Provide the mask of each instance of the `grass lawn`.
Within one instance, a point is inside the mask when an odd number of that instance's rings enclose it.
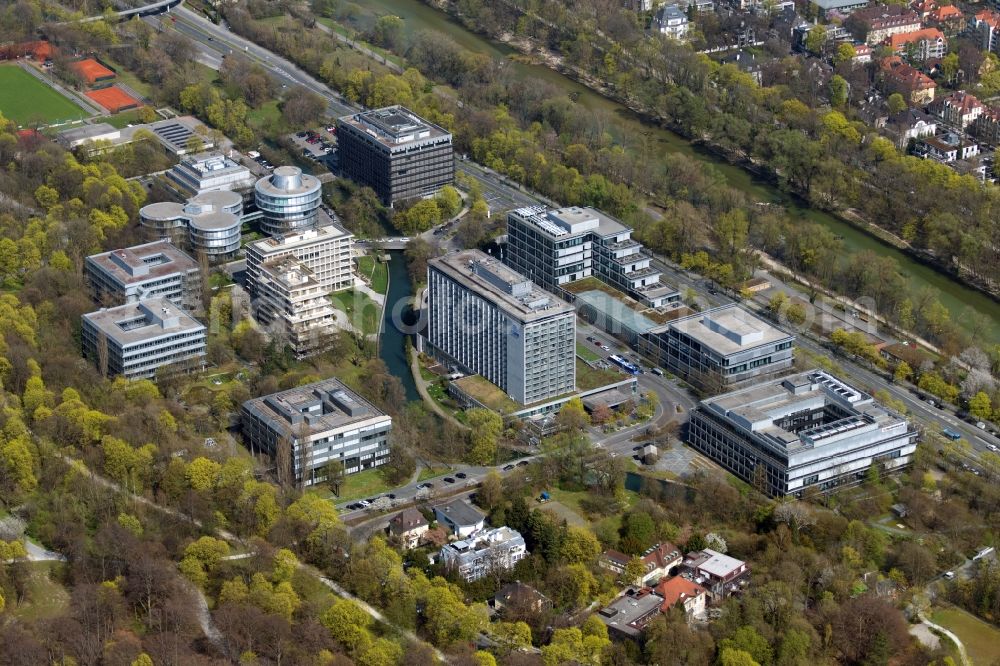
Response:
[[[247,117],[249,124],[256,128],[264,128],[274,123],[280,123],[282,120],[281,110],[278,108],[279,100],[272,100],[263,104],[257,108],[251,109]]]
[[[0,66],[0,110],[6,118],[20,125],[26,125],[37,120],[47,123],[53,123],[84,118],[88,116],[79,106],[58,92],[19,67],[12,65]]]
[[[378,261],[373,257],[365,254],[357,259],[359,272],[369,279],[371,288],[376,292],[380,294],[386,294],[388,287],[388,269],[384,262]]]
[[[403,65],[402,59],[389,51],[370,44],[359,38],[356,33],[353,34],[343,26],[337,23],[332,19],[328,17],[317,17],[317,21],[329,28],[334,32],[346,37],[357,43],[362,45],[389,61],[401,66]]]
[[[140,94],[148,98],[152,96],[152,87],[147,83],[138,78],[137,76],[118,63],[112,60],[106,60],[110,65],[116,69],[116,81],[127,85]]]
[[[556,488],[548,488],[551,499],[572,510],[585,520],[595,525],[608,522],[617,527],[620,521],[620,512],[616,511],[610,515],[603,517],[590,515],[581,508],[581,501],[586,498],[592,496],[588,491],[569,491]],[[639,494],[632,491],[625,491],[628,499],[628,507],[633,506],[639,499]]]
[[[579,343],[576,343],[576,355],[586,361],[594,362],[595,361],[600,360],[600,356],[586,347]]]
[[[333,306],[345,313],[353,326],[365,335],[375,335],[378,331],[378,322],[380,314],[380,307],[364,292],[353,290],[348,290],[329,295]]]
[[[378,469],[369,469],[355,474],[347,475],[341,485],[341,492],[340,497],[335,498],[335,502],[366,498],[386,492],[392,487],[386,483]]]
[[[578,389],[583,390],[588,390],[614,383],[621,381],[627,378],[623,373],[613,369],[596,369],[592,368],[578,358],[576,361],[576,381]]]
[[[992,664],[996,660],[1000,644],[1000,630],[965,611],[955,608],[935,610],[931,617],[932,621],[948,629],[957,635],[963,643],[970,659],[975,666]]]
[[[27,564],[31,572],[24,601],[12,609],[12,600],[8,600],[8,608],[14,617],[28,621],[52,618],[62,614],[68,605],[69,595],[61,585],[52,579],[53,568],[61,565],[55,562],[34,562]]]

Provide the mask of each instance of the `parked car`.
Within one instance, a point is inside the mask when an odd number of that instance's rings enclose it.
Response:
[[[514,469],[515,467],[515,465],[511,464],[509,464],[503,467],[503,471],[510,471]]]
[[[370,502],[367,500],[362,500],[357,503],[357,504],[359,508],[366,508],[370,506]]]
[[[652,367],[651,371],[654,375],[661,376],[665,375],[662,369],[658,367]]]
[[[451,477],[444,477],[443,480],[446,483],[451,484],[455,483],[455,478]]]
[[[460,472],[455,475],[458,479],[465,479],[467,478],[467,474],[463,472]]]

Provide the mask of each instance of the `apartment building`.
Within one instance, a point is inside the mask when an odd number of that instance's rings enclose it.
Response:
[[[1000,51],[1000,13],[989,9],[984,9],[977,13],[973,19],[969,24],[973,35],[978,38],[980,48],[987,51],[996,52]]]
[[[845,22],[845,25],[857,39],[863,40],[867,45],[872,46],[880,44],[893,35],[919,30],[922,26],[920,15],[910,9],[897,5],[878,5],[854,11]]]
[[[421,118],[406,108],[397,105],[340,117],[337,122],[340,167],[344,175],[361,184],[370,186],[385,204],[391,206],[394,202],[430,196],[454,181],[455,166],[451,134],[442,128]]]
[[[972,133],[981,141],[991,146],[995,146],[1000,145],[1000,110],[990,107],[985,110],[971,126]]]
[[[702,389],[711,392],[757,380],[762,377],[786,370],[792,367],[794,337],[766,322],[737,305],[726,305],[681,318],[650,330],[640,342],[648,353],[658,358],[662,366]]]
[[[471,538],[450,543],[443,547],[439,554],[440,562],[447,568],[452,569],[467,582],[472,582],[497,571],[511,569],[528,554],[523,536],[516,530],[504,526],[485,531]]]
[[[773,380],[704,400],[691,416],[687,437],[691,446],[714,460],[737,476],[772,496],[798,495],[810,487],[820,492],[856,482],[874,463],[889,471],[909,464],[916,449],[918,433],[905,418],[874,402],[873,398],[824,371],[812,370]]]
[[[744,561],[709,549],[687,554],[682,564],[683,576],[707,591],[709,601],[717,603],[739,591],[749,582],[750,569]]]
[[[190,311],[201,310],[201,277],[199,267],[196,261],[168,241],[155,241],[149,243],[88,256],[84,263],[84,277],[92,298],[102,306],[115,306],[155,298],[163,298]]]
[[[569,207],[549,210],[542,206],[533,206],[511,211],[508,215],[508,241],[503,259],[511,267],[545,289],[556,292],[574,281],[593,276],[618,289],[649,307],[657,307],[681,299],[678,292],[660,281],[661,272],[652,267],[652,257],[644,252],[642,244],[631,238],[632,229],[608,215],[590,207]]]
[[[318,228],[274,236],[248,243],[245,248],[247,266],[246,271],[246,286],[251,296],[255,295],[257,283],[264,264],[288,256],[292,257],[309,270],[314,278],[328,294],[352,287],[354,278],[352,254],[354,236],[336,224],[327,224]]]
[[[169,372],[199,370],[203,368],[206,351],[206,327],[173,303],[165,298],[153,298],[89,313],[82,316],[82,338],[83,356],[95,363],[104,376],[121,375],[128,379],[155,379],[159,372]]]
[[[900,93],[909,104],[916,106],[922,106],[930,103],[935,98],[936,84],[932,79],[910,65],[903,62],[899,56],[890,56],[880,61],[879,74],[886,95],[896,92]]]
[[[885,40],[885,44],[897,55],[904,56],[911,62],[924,62],[930,59],[942,59],[947,51],[947,40],[942,32],[936,28],[925,28],[917,31],[893,34]]]
[[[527,278],[478,250],[465,250],[432,260],[428,267],[428,287],[429,315],[427,341],[438,356],[470,373],[478,374],[499,387],[518,403],[529,404],[575,391],[575,311],[567,303],[539,289]]]
[[[392,419],[336,379],[331,378],[246,401],[241,407],[240,414],[244,440],[253,453],[264,453],[287,461],[291,475],[300,485],[309,486],[326,480],[328,464],[340,462],[345,473],[350,474],[382,465],[390,459],[388,438],[392,424]],[[278,455],[280,448],[286,446],[287,454]]]
[[[336,314],[327,292],[315,277],[311,270],[292,257],[286,256],[263,263],[255,283],[255,292],[251,302],[251,308],[254,318],[272,334],[290,346],[298,359],[323,351],[335,330]]]
[[[947,124],[964,129],[973,123],[982,115],[986,108],[975,96],[963,91],[956,91],[941,98],[935,99],[928,107],[928,112],[940,118]]]

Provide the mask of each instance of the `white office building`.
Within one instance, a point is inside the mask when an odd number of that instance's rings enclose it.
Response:
[[[539,289],[528,279],[478,250],[466,250],[433,260],[428,265],[428,298],[429,306],[428,341],[435,353],[469,373],[478,374],[499,387],[518,403],[529,404],[575,391],[575,310],[565,302]]]
[[[711,392],[746,384],[792,367],[794,337],[736,305],[726,305],[681,318],[647,331],[639,342],[641,348],[649,355],[658,359],[662,367],[704,390]]]
[[[651,265],[652,257],[644,252],[642,244],[631,238],[632,229],[607,214],[589,207],[571,207],[549,210],[542,206],[533,206],[511,211],[508,215],[508,242],[502,260],[511,267],[545,289],[555,291],[580,279],[593,276],[636,299],[648,307],[658,307],[680,299],[678,291],[660,282],[661,272]]]
[[[885,470],[894,470],[909,464],[916,449],[918,433],[904,417],[876,403],[873,398],[824,371],[811,370],[704,400],[691,416],[688,433],[689,444],[747,482],[772,496],[799,494],[809,488],[824,491],[859,481],[874,463]]]
[[[248,189],[254,185],[255,179],[249,169],[218,152],[204,152],[186,156],[176,165],[169,170],[166,175],[172,181],[188,196],[210,191],[238,191]]]
[[[82,343],[84,356],[94,362],[102,373],[108,376],[121,375],[129,379],[154,379],[161,368],[167,368],[171,371],[199,370],[203,368],[206,351],[206,327],[169,300],[158,298],[101,310],[82,315]]]
[[[147,205],[139,210],[140,224],[146,237],[150,240],[168,240],[176,245],[186,248],[196,255],[203,254],[211,261],[215,262],[233,258],[240,249],[243,205],[243,197],[238,193],[221,190],[200,193],[192,197],[184,204],[173,202],[160,202]]]
[[[247,289],[253,296],[256,292],[256,286],[264,264],[290,255],[308,269],[314,278],[327,293],[348,289],[353,285],[353,235],[336,225],[330,224],[313,229],[275,236],[248,243],[245,250],[247,264],[246,275]]]
[[[335,330],[336,314],[326,291],[314,276],[311,270],[290,256],[284,256],[262,264],[255,286],[256,290],[251,302],[253,315],[257,321],[268,329],[271,334],[288,344],[299,358],[323,351]]]
[[[448,544],[442,548],[439,554],[441,563],[447,568],[455,570],[459,576],[469,583],[498,571],[511,569],[528,554],[523,536],[517,531],[505,526],[484,531],[476,536]]]
[[[201,308],[201,278],[198,263],[168,241],[156,241],[151,243],[100,253],[87,257],[84,263],[84,276],[92,298],[103,306],[116,306],[153,298],[164,298],[193,312]]]
[[[308,486],[326,480],[326,466],[335,461],[341,464],[345,473],[351,474],[384,464],[389,458],[388,436],[392,425],[391,418],[345,386],[341,381],[332,378],[246,401],[241,407],[241,421],[245,442],[253,453],[262,452],[277,457],[279,446],[288,445],[293,476],[302,485]]]

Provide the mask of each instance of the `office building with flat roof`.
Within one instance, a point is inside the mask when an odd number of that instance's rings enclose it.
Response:
[[[139,211],[141,227],[145,236],[150,240],[167,240],[198,255],[203,254],[211,261],[216,262],[233,258],[240,249],[242,220],[243,198],[235,192],[221,190],[200,193],[192,197],[184,204],[173,202],[160,202],[146,205]]]
[[[403,106],[392,106],[341,117],[337,122],[340,167],[344,175],[361,184],[370,186],[387,206],[399,201],[430,196],[454,181],[455,167],[451,134],[442,128],[421,118]]]
[[[759,380],[763,377],[792,368],[794,337],[736,305],[726,305],[680,318],[648,331],[639,342],[642,349],[651,356],[659,359],[661,366],[705,391],[713,392]]]
[[[440,562],[448,569],[452,569],[467,582],[472,582],[501,570],[511,570],[518,562],[526,557],[528,553],[523,536],[516,530],[504,526],[484,531],[472,537],[445,545],[439,553]]]
[[[641,637],[646,627],[654,618],[660,614],[664,598],[648,588],[628,588],[625,593],[610,604],[599,610],[596,615],[608,628],[609,634],[617,638],[636,640]]]
[[[388,436],[392,425],[392,419],[336,379],[332,378],[246,401],[241,407],[241,423],[245,443],[254,453],[263,452],[280,459],[278,447],[288,445],[292,477],[301,484],[307,486],[324,481],[327,475],[326,468],[331,462],[340,462],[345,473],[351,474],[387,463],[389,456]]]
[[[279,166],[269,175],[257,180],[254,195],[256,205],[261,214],[259,222],[262,231],[271,236],[302,231],[316,227],[322,194],[320,181],[316,177],[303,173],[300,168],[292,166]]]
[[[92,298],[103,306],[116,306],[153,298],[165,298],[178,306],[193,311],[201,310],[201,276],[197,262],[168,241],[156,241],[146,244],[100,253],[87,257],[84,263],[84,276]]]
[[[529,404],[575,391],[575,312],[569,304],[541,290],[525,277],[478,250],[465,250],[432,260],[428,267],[428,342],[445,360],[471,373],[478,374],[499,387],[518,403]]]
[[[631,238],[632,229],[602,212],[588,207],[570,207],[550,210],[541,205],[512,210],[508,215],[508,240],[503,261],[545,289],[556,291],[577,280],[593,276],[632,297],[648,307],[658,307],[681,299],[678,291],[660,282],[661,272],[652,266],[652,257],[644,252],[642,244]]]
[[[916,449],[918,433],[905,418],[876,403],[872,397],[824,371],[812,370],[773,380],[704,400],[691,416],[687,438],[692,447],[708,456],[733,473],[771,496],[798,495],[811,488],[821,492],[858,481],[874,463],[885,470],[894,470],[909,464]]]
[[[224,190],[229,191],[238,191],[250,188],[254,185],[255,179],[249,169],[218,152],[204,152],[186,156],[176,165],[167,171],[167,178],[179,187],[186,195],[191,196],[204,192]]]
[[[265,262],[260,268],[251,305],[254,318],[272,334],[289,345],[299,359],[322,351],[326,348],[335,329],[336,315],[327,292],[316,279],[312,271],[290,255]]]
[[[327,224],[318,228],[275,236],[251,242],[245,246],[246,263],[246,286],[252,297],[256,291],[256,286],[263,264],[287,256],[293,257],[312,272],[313,277],[327,293],[351,288],[354,282],[352,251],[354,236],[336,224]]]
[[[206,350],[206,327],[170,301],[162,298],[155,298],[88,313],[82,316],[82,343],[84,356],[94,362],[102,373],[108,376],[121,375],[129,379],[154,379],[162,367],[174,372],[203,369]]]

